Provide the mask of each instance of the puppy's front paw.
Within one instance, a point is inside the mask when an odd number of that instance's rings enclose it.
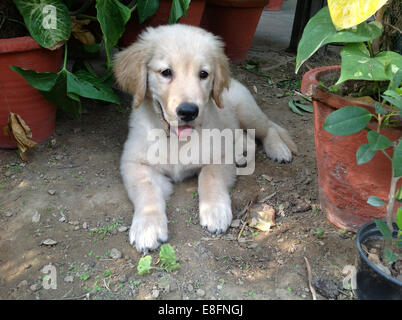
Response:
[[[226,231],[230,225],[232,220],[232,213],[231,211],[230,200],[229,203],[221,202],[223,203],[216,202],[211,204],[204,202],[200,204],[200,222],[201,226],[206,228],[209,232],[218,234]]]
[[[135,213],[129,233],[130,244],[136,247],[137,251],[141,252],[145,254],[150,250],[154,250],[158,248],[160,244],[167,241],[168,237],[167,219],[164,214],[151,214]]]
[[[277,162],[282,163],[286,163],[291,162],[292,158],[292,152],[283,141],[278,134],[275,129],[271,128],[268,132],[268,134],[264,140],[263,145],[264,143],[264,149],[268,157]]]

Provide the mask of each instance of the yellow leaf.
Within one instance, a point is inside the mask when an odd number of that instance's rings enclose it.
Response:
[[[88,19],[81,20],[77,20],[74,16],[72,18],[71,16],[72,24],[72,33],[74,37],[82,43],[86,45],[91,45],[95,44],[95,38],[93,34],[88,30],[83,27],[88,24],[92,21]]]
[[[367,20],[371,16],[376,13],[379,9],[387,3],[387,0],[328,0],[328,6],[330,14],[332,21],[335,26],[337,30],[345,29],[353,27]]]
[[[14,137],[17,143],[18,148],[20,152],[21,159],[27,162],[27,158],[25,153],[29,148],[33,148],[36,144],[36,142],[32,141],[32,133],[29,127],[21,117],[17,114],[10,112],[9,116],[8,123],[3,129],[4,133],[9,137]]]

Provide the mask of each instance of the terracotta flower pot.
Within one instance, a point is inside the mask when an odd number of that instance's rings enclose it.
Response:
[[[62,59],[62,49],[51,51],[40,47],[34,39],[30,37],[18,37],[20,38],[0,39],[0,148],[16,148],[16,141],[7,137],[3,132],[3,127],[7,124],[9,112],[18,113],[30,128],[33,136],[32,139],[37,142],[41,142],[54,133],[55,126],[56,106],[50,103],[43,97],[39,91],[28,84],[23,77],[10,69],[9,65],[16,65],[22,68],[35,70],[41,72],[59,72]]]
[[[150,26],[155,27],[162,25],[168,24],[169,16],[171,8],[172,0],[159,0],[159,6],[158,11],[141,24],[138,21],[138,16],[134,13],[132,17],[126,24],[126,29],[119,41],[119,45],[123,47],[128,47],[131,43],[135,42],[138,36],[145,28]],[[187,18],[183,17],[179,19],[179,23],[181,23],[195,26],[199,26],[201,21],[205,6],[205,0],[191,0],[189,8],[187,12]]]
[[[246,56],[263,10],[269,0],[207,0],[203,18],[201,22],[201,26],[215,34],[221,36],[225,44],[225,52],[232,61],[238,62],[244,60]]]
[[[391,163],[382,152],[377,152],[374,158],[366,164],[357,165],[356,152],[359,146],[367,142],[367,132],[363,130],[355,134],[346,136],[339,136],[328,133],[323,128],[324,122],[328,115],[337,109],[348,105],[361,106],[374,113],[374,106],[333,94],[321,89],[318,82],[321,77],[330,72],[336,72],[340,70],[340,66],[332,66],[312,69],[303,76],[301,91],[305,94],[312,96],[314,111],[314,126],[316,154],[318,171],[318,186],[321,207],[328,220],[340,228],[355,232],[361,226],[377,218],[384,218],[386,213],[385,207],[373,207],[367,203],[369,196],[374,195],[387,201],[390,186],[391,174]],[[380,132],[394,142],[402,135],[402,127],[390,129],[384,129]],[[371,129],[376,129],[376,123],[372,122],[367,126]],[[386,150],[388,154],[392,155],[392,147]],[[397,201],[395,207],[395,213],[400,205]],[[402,180],[397,186],[402,186]]]
[[[264,10],[273,11],[277,11],[281,10],[284,0],[269,0],[268,6],[267,4],[264,9]]]

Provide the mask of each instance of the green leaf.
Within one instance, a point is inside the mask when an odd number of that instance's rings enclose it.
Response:
[[[337,31],[336,30],[332,22],[329,12],[328,7],[324,7],[313,17],[309,21],[304,29],[303,34],[298,46],[296,61],[296,73],[297,73],[301,65],[319,49],[326,44],[331,43],[349,43],[371,41],[381,35],[382,29],[375,23],[369,23],[363,22],[354,28]]]
[[[146,256],[141,258],[138,263],[137,268],[138,275],[142,275],[150,272],[151,267],[152,257],[149,255]]]
[[[324,125],[324,130],[332,134],[339,135],[349,135],[358,132],[366,127],[370,120],[372,116],[370,112],[364,108],[355,106],[346,106],[333,112],[326,118]]]
[[[24,77],[24,78],[30,85],[39,90],[44,91],[50,91],[54,86],[56,82],[58,76],[57,73],[49,72],[37,72],[34,70],[23,69],[17,66],[10,66],[11,69],[19,74]]]
[[[392,147],[392,142],[386,137],[373,130],[372,130],[368,133],[367,137],[369,142],[370,148],[371,149],[375,151],[380,150],[382,150],[390,147],[391,145]]]
[[[85,52],[91,53],[95,53],[99,51],[101,48],[101,43],[95,43],[91,45],[88,45],[82,44],[82,46]]]
[[[137,0],[137,6],[139,21],[139,23],[143,23],[147,18],[155,14],[159,7],[159,0]]]
[[[362,80],[381,81],[392,80],[397,71],[402,68],[402,56],[395,52],[389,51],[384,51],[372,58],[365,44],[361,43],[352,43],[346,45],[341,52],[341,74],[339,79],[336,84],[339,84],[347,80]]]
[[[104,83],[98,78],[90,73],[83,70],[78,70],[75,74],[68,72],[67,75],[67,91],[86,98],[92,99],[96,99],[114,103],[119,104],[121,103],[115,94],[112,88]]]
[[[398,177],[402,176],[402,140],[400,140],[397,146],[394,148],[394,152],[392,160],[392,164],[394,173],[394,177]]]
[[[187,16],[187,11],[189,7],[190,3],[191,0],[173,0],[168,23],[173,24],[177,22],[182,16]]]
[[[392,240],[392,235],[391,231],[388,227],[385,221],[377,219],[374,220],[378,230],[380,231],[384,238],[391,240]]]
[[[402,81],[402,69],[399,69],[396,73],[390,84],[389,90],[395,90],[401,85]]]
[[[402,202],[402,187],[401,187],[396,191],[395,196],[395,200],[400,201],[398,202]],[[398,210],[401,209],[400,207]],[[401,218],[402,220],[402,217]]]
[[[398,210],[396,216],[396,223],[397,225],[399,230],[402,230],[402,208],[398,208]],[[400,188],[401,190],[402,188],[402,187]]]
[[[381,115],[387,114],[387,110],[385,110],[377,101],[375,104],[375,112],[378,114],[383,114]]]
[[[107,68],[111,67],[112,63],[112,54],[111,50],[117,43],[119,39],[122,35],[125,29],[125,25],[131,16],[131,10],[117,0],[97,0],[96,3],[97,14],[97,18],[100,24],[104,37],[105,48],[107,59]],[[142,1],[138,1],[138,6],[139,6]]]
[[[288,105],[293,112],[300,115],[304,115],[301,112],[296,106],[293,100],[289,100]]]
[[[161,246],[159,257],[160,256],[161,263],[161,267],[170,272],[178,268],[180,266],[179,265],[176,260],[175,253],[173,247],[169,244],[165,244]]]
[[[385,249],[384,251],[387,262],[390,263],[396,262],[398,260],[397,255],[388,249]]]
[[[49,48],[53,48],[58,47],[60,42],[63,42],[69,39],[72,25],[68,8],[62,0],[13,0],[23,18],[26,26],[30,34],[42,47]]]
[[[372,160],[376,153],[376,151],[371,149],[369,144],[362,144],[358,149],[356,153],[356,158],[358,166],[359,165],[364,164]]]
[[[399,109],[402,110],[402,96],[400,95],[395,91],[391,90],[386,90],[382,96],[382,97],[392,105],[393,105]]]
[[[313,106],[310,104],[305,104],[295,101],[295,105],[301,109],[307,112],[312,113],[313,113]]]
[[[384,206],[384,204],[383,200],[376,196],[370,196],[367,202],[369,204],[376,207],[383,206]]]

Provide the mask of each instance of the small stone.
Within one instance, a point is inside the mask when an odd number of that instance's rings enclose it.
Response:
[[[109,233],[113,235],[116,235],[117,234],[117,230],[115,229],[112,229],[108,230]]]
[[[239,228],[240,226],[241,220],[239,219],[234,219],[231,224],[231,227],[234,228]]]
[[[194,289],[194,287],[190,284],[187,286],[187,290],[190,292],[192,292]]]
[[[50,189],[49,191],[48,189],[48,194],[53,196],[54,195],[56,194],[56,190]]]
[[[78,226],[79,225],[79,221],[71,221],[68,223],[74,226]]]
[[[30,286],[30,290],[34,292],[35,292],[41,289],[41,285],[37,284],[34,284]]]
[[[205,291],[202,289],[197,289],[196,294],[201,297],[205,296]]]
[[[90,260],[89,262],[88,260],[88,265],[90,268],[94,268],[96,264],[94,261]]]
[[[112,250],[111,248],[110,257],[113,259],[118,259],[122,258],[122,254],[118,249],[114,248]]]
[[[82,225],[83,230],[84,229],[87,229],[88,227],[88,225],[85,221]]]
[[[43,243],[40,244],[49,246],[56,245],[58,242],[54,240],[49,238],[50,239],[47,239],[41,242]]]
[[[129,228],[125,226],[121,226],[118,228],[118,232],[126,232],[128,229]]]
[[[74,231],[77,231],[81,228],[79,226],[75,226],[74,229]]]
[[[34,223],[38,223],[40,220],[41,215],[40,215],[38,211],[35,211],[34,215],[32,217],[32,222]]]
[[[217,289],[220,290],[222,290],[223,286],[222,288],[222,285],[217,285]]]
[[[159,297],[159,290],[155,289],[152,291],[152,297],[155,299]]]
[[[74,277],[70,275],[71,276],[66,276],[64,279],[65,282],[69,283],[73,282]]]
[[[67,217],[63,216],[59,219],[59,222],[66,222],[66,218]]]
[[[125,283],[127,280],[127,276],[125,275],[121,275],[118,279],[119,282],[121,283]]]
[[[14,214],[12,212],[8,212],[5,214],[6,217],[10,217]]]
[[[23,280],[17,285],[17,289],[18,287],[19,289],[25,287],[29,286],[28,285],[28,284],[27,280]]]

